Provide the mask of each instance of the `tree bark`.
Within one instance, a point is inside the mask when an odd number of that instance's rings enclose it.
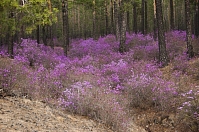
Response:
[[[198,0],[196,1],[195,10],[195,35],[198,39],[199,33],[199,1]]]
[[[156,7],[155,0],[154,1],[154,22],[153,33],[154,31],[153,37],[156,42],[157,39],[157,25],[156,12]]]
[[[174,30],[175,27],[173,26],[175,25],[174,22],[174,7],[173,0],[170,0],[170,30]]]
[[[126,37],[126,26],[127,28],[126,21],[127,18],[126,17],[126,12],[123,6],[124,4],[123,0],[121,3],[120,10],[120,18],[121,22],[120,25],[121,23],[120,30],[120,38],[119,51],[120,53],[124,53],[126,51],[125,47]]]
[[[51,48],[54,48],[53,35],[53,30],[52,32],[53,28],[53,25],[51,25],[47,28],[49,28],[49,32],[50,44]],[[49,9],[51,13],[52,11],[52,5],[51,0],[47,0],[48,5],[48,9]],[[51,22],[52,21],[52,17],[50,17]]]
[[[115,28],[114,27],[115,23],[114,25],[114,5],[113,0],[111,0],[111,33],[114,34],[115,34],[114,31]]]
[[[196,37],[199,37],[199,0],[197,0],[197,23],[198,29],[197,27],[198,36]]]
[[[42,28],[43,37],[43,41],[44,45],[48,46],[47,45],[47,35],[46,30],[46,26],[45,24]]]
[[[63,41],[64,43],[63,44],[65,56],[67,56],[67,55],[69,48],[69,30],[68,15],[68,0],[62,0],[62,13],[63,17],[62,15],[63,19]]]
[[[87,39],[87,30],[86,26],[87,26],[86,22],[84,22],[82,27],[83,29],[82,28],[84,39]],[[88,20],[87,19],[87,15],[88,14],[84,13],[84,21]],[[83,11],[86,12],[86,11],[83,7]]]
[[[78,5],[77,10],[77,17],[78,31],[78,35],[79,33],[78,37],[81,38],[82,37],[81,34],[81,29],[80,16],[80,7]]]
[[[120,40],[119,39],[120,34],[119,29],[119,25],[118,12],[118,4],[115,0],[114,3],[114,9],[115,15],[114,13],[115,17],[114,15],[115,23],[115,29],[116,41]]]
[[[97,39],[96,30],[96,10],[95,7],[96,9],[95,4],[95,0],[93,0],[93,38],[96,39]]]
[[[144,6],[145,4],[144,8],[145,6],[144,12],[145,10],[145,15],[144,18],[145,20],[144,27],[145,25],[144,34],[146,34],[148,33],[148,18],[147,5],[147,0],[145,0]]]
[[[107,4],[107,0],[105,0],[105,4],[104,2],[105,6],[104,4],[105,8],[105,27],[106,25],[105,34],[108,35],[109,33],[109,28],[108,15],[108,11],[107,7],[108,9]]]
[[[194,55],[192,43],[192,38],[191,23],[190,8],[190,0],[185,0],[185,12],[186,26],[186,34],[187,48],[187,53],[189,58],[192,58]]]
[[[142,34],[145,34],[145,0],[142,0],[142,3],[141,8],[142,6],[141,11],[141,30]]]
[[[168,58],[166,50],[165,34],[165,30],[163,24],[162,6],[162,5],[161,1],[163,0],[155,0],[156,8],[156,15],[157,21],[158,33],[158,37],[159,53],[159,63],[162,64],[160,65],[164,67],[164,66],[168,65]]]
[[[13,59],[14,57],[13,46],[14,48],[13,36],[13,32],[11,27],[9,27],[8,30],[8,37],[7,35],[8,39],[8,51],[9,57]],[[9,15],[9,18],[14,18],[14,15],[12,11],[11,11]]]
[[[3,45],[3,39],[4,38],[0,37],[0,47],[4,46]]]
[[[127,14],[126,18],[127,17],[126,23],[127,27],[127,32],[130,32],[130,14],[128,10],[126,14]]]
[[[11,30],[8,34],[8,51],[9,57],[13,59],[14,58],[14,54],[13,49],[14,45],[12,32]]]
[[[134,1],[133,6],[133,30],[135,33],[136,35],[138,33],[137,22],[137,5]]]
[[[53,28],[53,25],[49,26],[49,34],[50,40],[49,38],[50,42],[50,46],[53,50],[54,48],[53,35],[53,30],[52,32]]]
[[[40,44],[40,26],[38,24],[37,29],[37,43]]]

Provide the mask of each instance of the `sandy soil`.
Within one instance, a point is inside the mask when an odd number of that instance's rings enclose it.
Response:
[[[4,99],[0,99],[0,132],[92,132],[112,132],[112,131],[101,124],[82,116],[72,115],[70,114],[54,108],[49,107],[47,104],[37,101],[32,101],[28,99],[24,99],[12,97],[5,97]]]
[[[5,98],[0,98],[0,132],[113,132],[112,130],[108,128],[104,125],[96,122],[86,117],[75,115],[73,115],[67,112],[62,111],[62,110],[51,107],[48,105],[44,103],[38,101],[34,101],[27,99],[23,98],[9,97],[3,97]],[[129,132],[145,132],[145,130],[135,125],[132,125],[132,128],[130,128]]]

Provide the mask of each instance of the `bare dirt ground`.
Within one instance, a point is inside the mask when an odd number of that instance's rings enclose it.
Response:
[[[73,115],[67,112],[62,111],[62,110],[51,107],[48,105],[44,103],[38,101],[34,101],[27,99],[23,98],[11,97],[6,96],[8,97],[0,98],[0,132],[113,132],[112,130],[108,128],[104,125],[96,122],[86,117],[75,115]],[[135,132],[145,132],[145,130],[135,125],[133,125],[130,131]]]
[[[24,99],[12,97],[6,97],[2,99],[0,99],[0,132],[42,132],[92,132],[112,132],[112,131],[103,125],[101,124],[84,117],[70,114],[54,108],[52,108],[46,104],[38,101],[32,101],[28,99]]]

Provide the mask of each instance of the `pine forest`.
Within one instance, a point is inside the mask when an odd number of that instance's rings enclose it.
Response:
[[[9,98],[24,98],[32,101],[36,100],[75,115],[83,116],[89,119],[102,124],[111,131],[116,132],[143,132],[140,130],[136,131],[135,126],[139,127],[145,132],[199,132],[199,0],[0,0],[0,102]],[[2,118],[0,113],[0,131],[5,132],[12,129],[4,129],[1,122],[7,120]],[[42,131],[62,131],[57,129],[53,130],[42,129]],[[31,131],[40,131],[33,127]],[[4,108],[0,104],[0,111]],[[93,130],[86,130],[83,132],[89,132]],[[63,130],[73,132],[68,129]]]

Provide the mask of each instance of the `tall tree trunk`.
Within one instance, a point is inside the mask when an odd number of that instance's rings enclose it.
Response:
[[[8,35],[8,51],[9,57],[13,59],[14,58],[13,53],[14,55],[13,49],[14,45],[12,32],[10,28]]]
[[[120,7],[120,16],[119,14],[120,18],[120,22],[121,20],[120,25],[121,25],[120,28],[120,38],[119,51],[120,53],[124,53],[126,51],[125,47],[126,37],[126,26],[127,28],[126,21],[127,18],[126,17],[126,12],[123,6],[124,6],[124,2],[122,0]]]
[[[67,56],[67,55],[69,48],[69,30],[68,15],[68,0],[62,0],[62,7],[63,21],[63,41],[64,43],[63,44],[65,56]]]
[[[116,0],[114,2],[114,11],[115,15],[114,13],[115,17],[114,15],[115,24],[115,28],[116,32],[115,30],[116,39],[118,42],[120,34],[119,27],[119,22],[118,15],[119,17],[118,13],[119,15],[118,8],[118,2],[117,4]]]
[[[195,12],[195,35],[198,39],[199,33],[199,1],[198,0],[196,1]]]
[[[40,26],[38,24],[37,29],[37,36],[36,34],[37,38],[37,43],[40,44]]]
[[[46,26],[45,24],[42,28],[43,37],[43,41],[44,45],[48,46],[47,45],[47,37]]]
[[[154,22],[153,33],[154,31],[153,37],[156,42],[157,39],[157,24],[156,11],[156,7],[155,0],[154,1]]]
[[[199,0],[197,0],[197,25],[198,29],[197,27],[198,36],[197,37],[199,36]]]
[[[162,5],[161,1],[163,0],[155,0],[156,8],[156,13],[158,32],[158,37],[159,53],[159,62],[163,67],[167,65],[168,65],[168,58],[166,50],[165,34],[165,30],[163,24],[163,18],[162,9]]]
[[[142,6],[141,11],[141,30],[142,34],[145,34],[145,0],[142,0],[142,4],[141,8]]]
[[[137,5],[134,1],[133,6],[133,30],[135,33],[136,35],[138,33],[137,22]]]
[[[170,30],[174,30],[175,27],[173,26],[175,25],[174,22],[174,4],[173,0],[170,0]]]
[[[14,45],[13,38],[13,32],[11,27],[9,27],[8,32],[8,37],[7,35],[8,39],[8,53],[10,58],[14,58],[14,54],[13,49]],[[9,19],[10,17],[11,19],[14,18],[14,15],[12,11],[9,15]]]
[[[96,8],[95,10],[96,6],[95,8],[96,4],[95,6],[95,0],[93,0],[93,38],[96,39],[97,39],[96,30]]]
[[[80,17],[80,7],[78,5],[77,10],[77,17],[78,31],[78,35],[79,33],[78,37],[81,38],[82,37],[81,34],[81,30]]]
[[[20,34],[21,35],[19,30],[16,30],[14,41],[15,43],[19,44],[21,39],[19,38],[21,38]],[[20,15],[17,15],[15,19],[16,22],[18,23],[22,20],[20,20]],[[18,24],[16,24],[16,28],[20,28],[18,25]]]
[[[147,8],[147,0],[145,0],[145,1],[144,5],[145,4],[144,8],[145,6],[144,12],[145,10],[145,17],[144,15],[145,23],[144,24],[145,28],[144,31],[145,29],[144,33],[147,34],[148,33],[147,29],[148,31],[148,21],[147,17],[148,19]]]
[[[50,37],[49,35],[50,39],[50,46],[53,50],[54,48],[53,35],[53,30],[52,32],[53,28],[53,25],[49,26],[49,33]]]
[[[3,45],[3,39],[4,38],[0,37],[0,47],[4,46]]]
[[[71,32],[70,30],[70,36],[72,39],[76,38],[76,31],[75,33],[76,27],[76,11],[75,13],[76,8],[72,8],[71,13],[73,17],[71,19],[71,30],[70,28]],[[72,2],[73,4],[74,7],[74,2]]]
[[[85,11],[84,16],[84,23],[82,27],[83,29],[82,28],[84,39],[88,38],[87,37],[87,28],[86,27],[87,25],[85,21],[87,20],[87,14],[85,9],[83,8],[84,13]]]
[[[105,5],[105,26],[106,30],[105,28],[105,34],[108,35],[109,34],[109,30],[108,17],[108,11],[107,7],[108,9],[107,4],[107,0],[105,0],[104,7]]]
[[[52,49],[53,47],[54,49],[53,35],[52,27],[53,28],[52,26],[54,25],[52,25],[48,27],[49,29],[50,45]],[[51,13],[52,11],[52,5],[51,0],[47,0],[48,5],[48,9],[49,9]],[[52,18],[50,15],[50,19],[52,22]]]
[[[186,26],[186,37],[187,41],[186,39],[187,43],[187,53],[189,58],[192,58],[194,55],[192,43],[192,38],[191,23],[190,8],[190,0],[185,0],[185,12]]]
[[[114,31],[115,30],[114,25],[115,25],[114,22],[114,5],[113,0],[111,0],[111,33],[114,34],[115,34]]]
[[[103,8],[101,7],[97,10],[100,10],[98,14],[98,16],[96,16],[96,24],[97,34],[97,38],[100,36],[105,36],[107,31],[107,29],[106,25],[107,27],[106,22],[106,14],[105,16],[106,12],[105,14],[105,8],[101,9]],[[100,19],[98,19],[99,16]]]
[[[130,12],[128,10],[126,14],[127,14],[126,18],[127,17],[126,23],[127,27],[127,31],[130,32]]]

